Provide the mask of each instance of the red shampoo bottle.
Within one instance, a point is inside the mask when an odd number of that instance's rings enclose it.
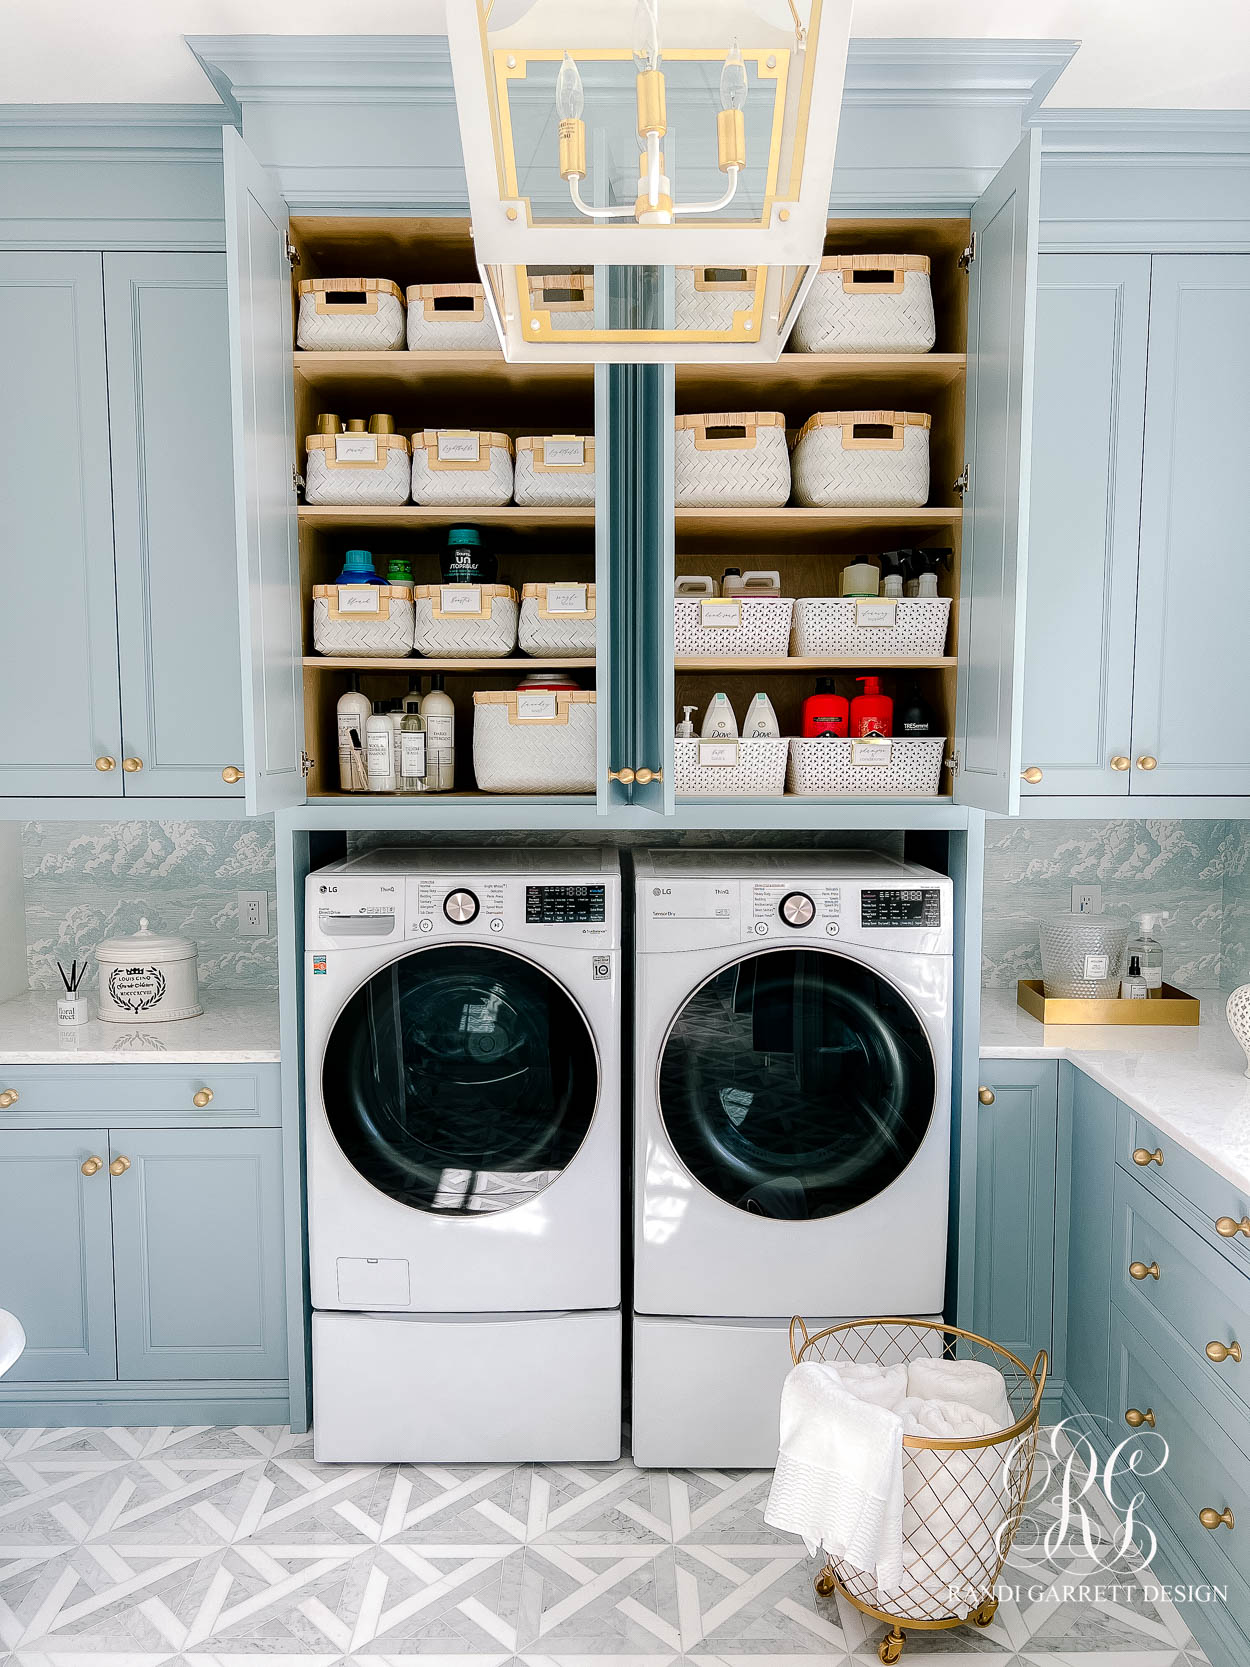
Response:
[[[850,734],[852,738],[861,738],[869,736],[891,736],[893,732],[893,700],[880,692],[880,680],[878,676],[870,675],[855,679],[863,686],[863,692],[855,697],[850,704]]]
[[[801,733],[804,738],[835,737],[846,737],[848,729],[849,707],[846,698],[835,693],[835,684],[833,678],[818,678],[815,692],[803,701]]]

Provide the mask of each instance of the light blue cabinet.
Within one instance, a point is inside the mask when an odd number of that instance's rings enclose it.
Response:
[[[1070,1190],[1068,1203],[1067,1266],[1067,1334],[1065,1386],[1070,1401],[1100,1420],[1109,1417],[1109,1326],[1117,1101],[1113,1095],[1079,1071],[1074,1071],[1072,1089]]]

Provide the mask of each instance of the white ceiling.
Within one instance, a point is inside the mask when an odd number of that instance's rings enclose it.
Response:
[[[442,32],[443,0],[389,0],[369,7],[328,0],[0,0],[0,103],[216,102],[216,95],[181,40],[184,35],[283,34],[424,34]],[[1049,106],[1250,109],[1250,4],[1241,0],[1072,0],[857,0],[853,34],[865,38],[1079,38],[1083,46],[1046,101]]]

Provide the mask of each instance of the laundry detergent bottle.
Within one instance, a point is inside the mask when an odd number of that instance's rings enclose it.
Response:
[[[850,735],[852,739],[874,736],[891,736],[893,732],[893,700],[880,692],[880,678],[874,674],[856,678],[856,682],[864,686],[861,692],[850,703]]]
[[[847,737],[849,722],[849,703],[845,697],[836,694],[834,680],[828,676],[817,679],[815,692],[804,700],[802,709],[801,732],[804,738],[836,738]]]

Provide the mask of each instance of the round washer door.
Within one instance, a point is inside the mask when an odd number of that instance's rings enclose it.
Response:
[[[536,964],[499,948],[455,945],[416,951],[375,974],[349,999],[329,1035],[322,1070],[323,1103],[334,1138],[353,1167],[373,1186],[408,1207],[439,1215],[487,1215],[527,1202],[556,1180],[580,1148],[594,1118],[599,1088],[598,1059],[588,1024],[567,992]]]
[[[778,950],[749,955],[719,972],[693,992],[675,1017],[663,1044],[658,1070],[659,1112],[673,1147],[692,1177],[716,1197],[749,1213],[786,1220],[817,1220],[854,1208],[884,1190],[902,1173],[917,1152],[933,1117],[936,1081],[932,1050],[920,1018],[901,992],[870,968],[832,951]]]

